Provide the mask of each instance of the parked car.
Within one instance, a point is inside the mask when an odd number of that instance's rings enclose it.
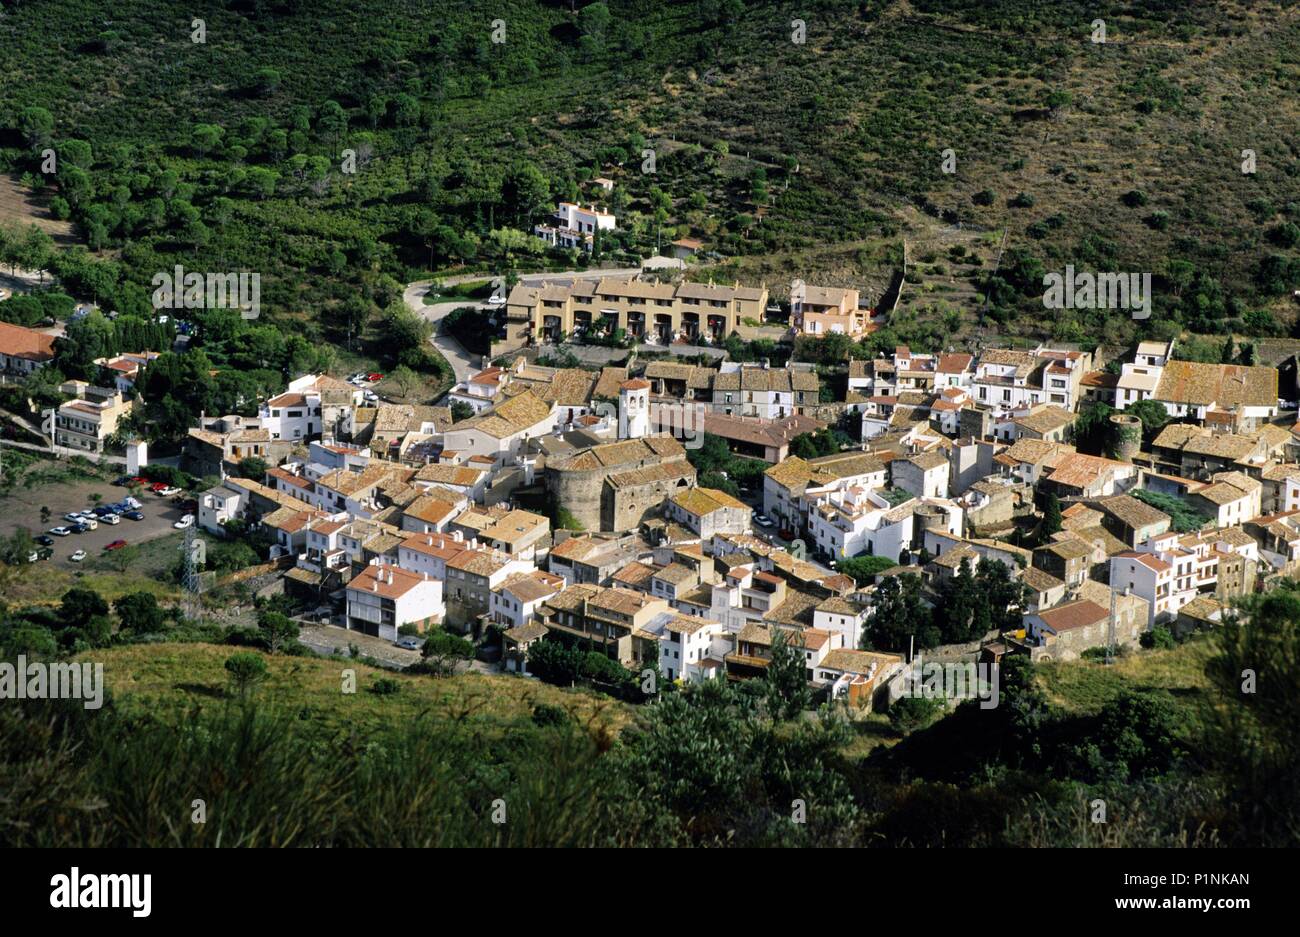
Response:
[[[172,497],[182,492],[182,489],[174,486],[168,486],[157,492],[164,497]]]
[[[83,515],[80,524],[85,527],[86,530],[96,530],[98,526],[98,520],[91,515]]]
[[[137,510],[129,510],[122,515],[133,521],[141,521],[145,519],[145,515],[141,512]]]
[[[487,305],[498,306],[505,305],[507,302],[507,298],[498,294],[494,294],[487,299]]]
[[[91,528],[83,522],[80,522],[73,525],[71,529],[74,534],[82,534],[88,532]]]
[[[383,380],[385,376],[383,373],[371,373],[366,376],[366,378],[370,383],[375,383]]]
[[[111,551],[121,549],[127,546],[127,541],[124,539],[118,539],[107,544],[104,548],[105,551]]]
[[[414,637],[406,636],[393,643],[396,647],[409,650],[419,650],[423,645],[423,641]]]
[[[773,522],[766,515],[760,514],[755,514],[754,517],[755,522],[761,526],[766,527],[773,526]]]
[[[63,516],[63,519],[73,523],[81,522],[82,514],[79,512],[69,512]]]
[[[193,525],[194,521],[194,515],[188,514],[177,521],[172,525],[176,529],[185,529]]]
[[[72,531],[68,526],[56,526],[48,531],[47,533],[59,537],[65,537],[70,535]]]
[[[50,559],[53,555],[53,550],[48,547],[42,547],[35,551],[36,558],[41,561]]]
[[[122,503],[129,509],[139,510],[143,506],[141,502],[133,497],[126,497]]]
[[[73,562],[80,562],[86,559],[87,555],[86,551],[82,549],[78,549],[68,558]]]
[[[92,509],[91,513],[96,517],[101,519],[105,516],[112,513],[111,508],[106,505],[99,505]]]
[[[123,487],[130,483],[132,477],[128,475],[123,475],[114,480],[112,483],[115,486]]]
[[[154,482],[149,486],[150,490],[156,493],[162,493],[169,487],[167,483],[163,482]]]
[[[141,476],[134,476],[129,479],[129,484],[133,484],[137,485],[146,486],[150,484],[149,480]]]
[[[49,547],[53,546],[55,542],[53,538],[45,534],[35,536],[34,541],[41,546]]]
[[[120,523],[120,517],[114,513],[108,513],[101,518],[100,520],[104,523],[114,526]]]

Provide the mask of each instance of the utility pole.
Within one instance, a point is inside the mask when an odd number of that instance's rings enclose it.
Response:
[[[187,618],[193,618],[197,615],[199,598],[201,590],[201,579],[198,567],[204,558],[205,549],[202,541],[197,538],[196,530],[197,524],[192,522],[185,530],[184,551],[184,567],[182,587],[185,594],[184,604]]]

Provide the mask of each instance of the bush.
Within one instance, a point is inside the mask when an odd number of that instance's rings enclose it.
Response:
[[[564,726],[571,721],[567,712],[559,707],[547,704],[536,704],[532,712],[532,720],[535,725],[542,727]]]
[[[1143,633],[1140,638],[1140,643],[1143,648],[1152,649],[1173,649],[1176,645],[1176,641],[1170,629],[1164,625],[1156,625],[1152,630]]]
[[[928,698],[920,696],[903,696],[889,707],[889,720],[893,729],[901,735],[905,735],[913,731],[924,728],[933,722],[945,709],[945,702],[939,698]]]

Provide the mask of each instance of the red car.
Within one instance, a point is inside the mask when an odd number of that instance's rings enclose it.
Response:
[[[367,375],[367,380],[372,383],[380,381],[384,379],[384,374],[380,373],[372,373]]]
[[[164,482],[155,482],[150,486],[150,490],[156,492],[161,492],[170,486]]]
[[[107,544],[104,548],[105,551],[111,551],[123,548],[127,545],[127,541],[123,539],[119,539]]]
[[[145,486],[149,484],[149,480],[143,477],[136,476],[129,479],[129,484]]]

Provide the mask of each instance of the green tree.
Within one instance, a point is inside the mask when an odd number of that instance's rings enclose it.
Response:
[[[441,628],[430,629],[421,650],[421,657],[426,670],[434,676],[450,676],[455,674],[459,665],[474,658],[475,650],[473,643],[465,638],[446,631]]]
[[[764,674],[769,710],[777,721],[789,721],[811,706],[811,690],[808,680],[803,639],[799,634],[790,632],[785,629],[773,627],[771,631],[771,658]]]
[[[1179,720],[1167,693],[1156,691],[1127,691],[1109,702],[1102,709],[1096,743],[1104,756],[1111,764],[1115,774],[1126,779],[1152,778],[1168,773],[1180,755],[1180,747],[1175,739],[1179,726]]]
[[[122,630],[136,634],[150,634],[162,631],[165,615],[152,592],[138,591],[123,596],[114,602],[114,610],[118,616]]]
[[[1203,707],[1207,728],[1202,746],[1222,771],[1229,787],[1224,802],[1234,817],[1233,840],[1252,845],[1292,845],[1300,840],[1300,786],[1295,783],[1296,764],[1300,764],[1300,717],[1295,702],[1300,696],[1300,639],[1300,583],[1287,579],[1278,589],[1243,600],[1241,608],[1227,616],[1215,633],[1215,653],[1205,669],[1214,691]]]
[[[932,723],[945,710],[945,703],[942,699],[919,696],[903,696],[890,705],[888,714],[891,726],[898,734],[903,735],[924,728]]]
[[[258,629],[272,654],[279,653],[284,646],[298,640],[300,632],[300,627],[286,615],[276,611],[262,610],[258,615]]]
[[[1149,442],[1169,421],[1170,417],[1164,405],[1155,400],[1147,399],[1130,404],[1125,411],[1128,415],[1136,416],[1141,420],[1144,436]]]
[[[239,652],[228,657],[224,663],[224,668],[227,672],[229,681],[240,701],[247,701],[257,687],[267,679],[269,671],[266,661],[261,655],[253,652]]]
[[[95,590],[81,587],[75,587],[65,592],[61,599],[59,618],[65,627],[74,628],[84,628],[96,616],[106,615],[110,609],[107,603]]]
[[[897,652],[908,650],[914,637],[917,648],[930,648],[940,643],[941,635],[933,620],[934,616],[921,599],[920,578],[915,574],[909,573],[885,578],[877,588],[876,603],[863,637],[863,645],[866,649]]]
[[[254,456],[246,456],[239,461],[238,468],[239,475],[244,478],[260,481],[264,480],[268,467],[267,462],[262,458]]]
[[[1048,542],[1053,534],[1060,532],[1063,528],[1063,521],[1059,497],[1053,492],[1048,492],[1042,523],[1042,542]]]

